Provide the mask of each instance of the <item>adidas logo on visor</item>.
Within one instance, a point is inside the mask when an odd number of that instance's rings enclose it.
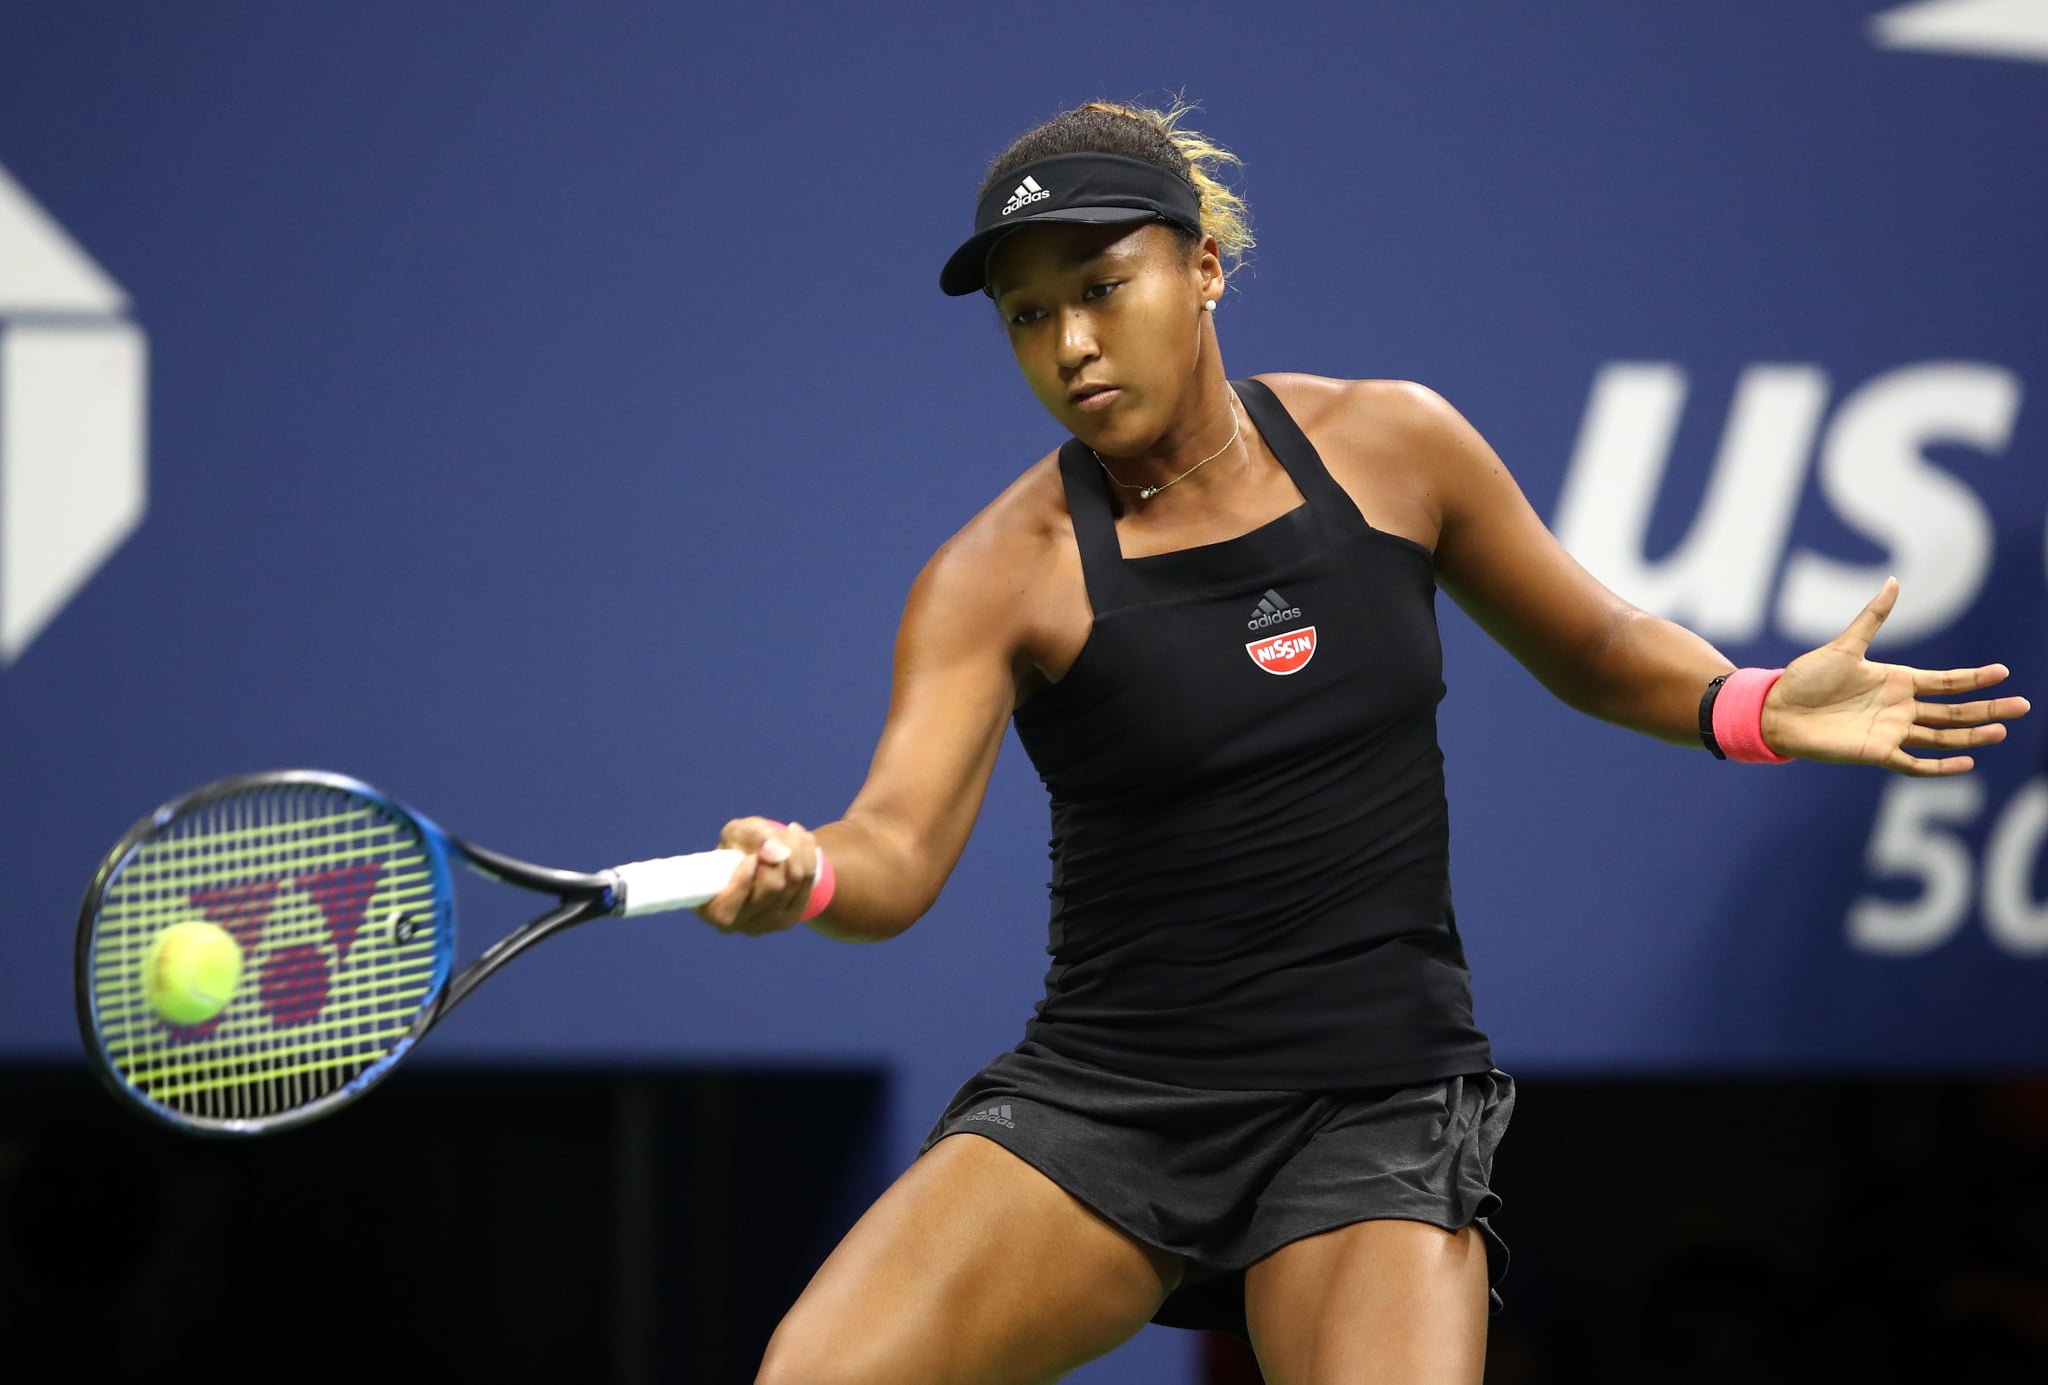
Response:
[[[1034,180],[1033,176],[1027,175],[1014,191],[1002,210],[1001,215],[1007,216],[1025,206],[1048,197],[1052,195]]]
[[[1300,608],[1289,606],[1287,600],[1272,589],[1268,589],[1261,597],[1247,623],[1247,630],[1256,630],[1277,624],[1300,619],[1302,615]]]

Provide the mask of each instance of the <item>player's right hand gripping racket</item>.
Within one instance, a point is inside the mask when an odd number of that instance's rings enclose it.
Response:
[[[633,863],[588,875],[534,866],[461,841],[362,782],[317,771],[289,771],[229,778],[200,788],[161,807],[130,830],[105,858],[83,901],[74,956],[77,1010],[87,1052],[116,1094],[176,1128],[214,1135],[259,1135],[295,1126],[330,1113],[366,1092],[486,978],[540,940],[589,919],[695,907],[718,894],[744,855],[724,849]],[[162,958],[165,931],[198,922],[198,933],[241,962],[224,1007],[197,1024],[168,1019],[143,975]],[[500,939],[451,981],[456,936],[450,857],[495,880],[556,895],[558,906]],[[830,869],[823,862],[805,918],[821,912],[831,893]]]

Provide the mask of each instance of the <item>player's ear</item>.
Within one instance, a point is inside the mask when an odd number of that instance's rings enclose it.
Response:
[[[1203,236],[1194,246],[1192,252],[1192,268],[1201,300],[1206,303],[1214,303],[1220,300],[1226,286],[1220,258],[1220,245],[1214,236]]]

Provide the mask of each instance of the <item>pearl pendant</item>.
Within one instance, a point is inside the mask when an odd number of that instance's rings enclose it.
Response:
[[[1139,492],[1139,498],[1142,500],[1147,500],[1157,493],[1160,487],[1142,487]]]

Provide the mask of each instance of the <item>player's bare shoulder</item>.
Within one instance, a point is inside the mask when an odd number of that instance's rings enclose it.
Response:
[[[1033,464],[941,546],[927,565],[919,582],[941,586],[952,599],[979,602],[983,600],[1012,601],[1027,592],[1045,561],[1062,541],[1071,546],[1071,527],[1055,452]]]
[[[1343,445],[1345,452],[1411,451],[1416,448],[1443,445],[1465,421],[1437,391],[1413,381],[1394,379],[1344,379],[1296,373],[1280,373],[1258,377],[1278,394],[1292,416],[1314,440],[1320,432]]]
[[[916,581],[906,617],[906,631],[914,619],[949,638],[1000,649],[1007,660],[1035,662],[1048,623],[1058,619],[1048,607],[1064,590],[1081,588],[1076,547],[1055,451],[1032,465],[937,550]]]
[[[1472,431],[1455,409],[1432,389],[1411,381],[1387,379],[1345,379],[1290,373],[1257,377],[1271,387],[1317,450],[1328,470],[1355,502],[1370,525],[1434,550],[1440,529],[1447,472],[1444,461],[1458,450],[1461,435]]]

